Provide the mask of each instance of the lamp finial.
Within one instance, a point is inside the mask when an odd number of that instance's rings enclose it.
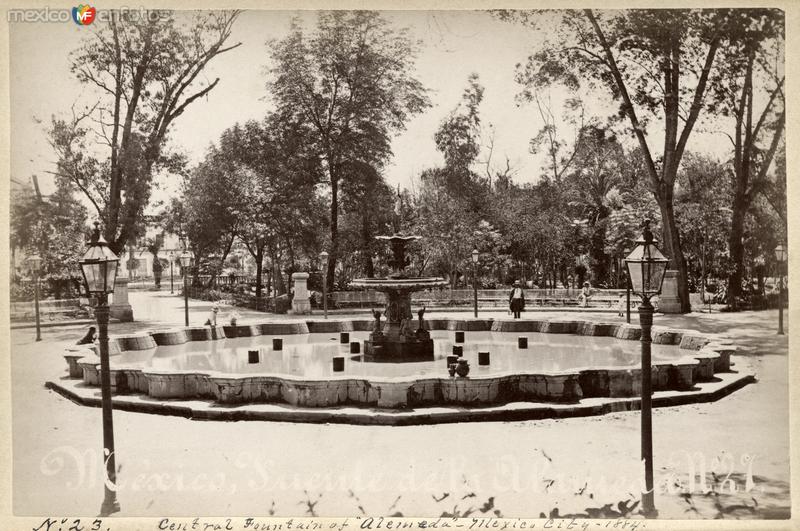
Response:
[[[96,220],[94,222],[94,228],[90,241],[91,244],[95,244],[99,241],[100,235],[100,230],[99,228],[100,222]]]
[[[650,224],[651,220],[647,217],[643,222],[643,237],[644,241],[648,244],[653,243],[653,234],[650,228]]]

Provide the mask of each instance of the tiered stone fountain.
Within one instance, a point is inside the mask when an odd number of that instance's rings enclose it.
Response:
[[[356,279],[351,282],[353,286],[380,291],[386,294],[385,323],[380,322],[381,312],[373,310],[375,322],[368,340],[364,340],[364,361],[389,362],[408,362],[432,360],[434,356],[433,341],[425,328],[423,319],[424,307],[418,311],[418,318],[415,324],[411,309],[411,294],[417,291],[447,285],[447,281],[439,277],[412,277],[404,273],[409,261],[406,255],[406,246],[408,242],[419,240],[421,236],[406,236],[396,233],[391,236],[376,236],[377,239],[389,241],[393,256],[389,263],[393,272],[386,278]]]

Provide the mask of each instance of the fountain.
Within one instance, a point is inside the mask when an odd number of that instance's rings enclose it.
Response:
[[[417,326],[415,330],[411,308],[411,293],[425,289],[444,286],[449,282],[439,277],[410,277],[404,271],[409,262],[405,254],[406,244],[411,241],[420,240],[421,236],[405,236],[396,232],[393,236],[377,236],[376,239],[389,241],[393,256],[389,263],[393,270],[387,278],[361,279],[353,279],[352,286],[376,290],[386,294],[385,325],[380,322],[381,312],[373,310],[375,320],[370,338],[364,341],[364,361],[385,362],[410,362],[432,360],[434,353],[433,341],[424,326],[424,307],[418,311]]]
[[[416,331],[414,328],[411,307],[411,293],[425,289],[446,286],[449,282],[439,277],[411,277],[404,272],[410,261],[406,256],[406,244],[422,238],[418,235],[402,235],[400,229],[400,217],[401,199],[399,188],[394,210],[394,234],[390,236],[376,236],[376,239],[388,241],[392,252],[392,258],[389,262],[392,271],[387,278],[379,278],[353,279],[351,286],[376,290],[386,294],[386,306],[384,312],[386,319],[385,325],[381,325],[379,311],[373,309],[375,320],[370,338],[364,341],[364,361],[387,362],[410,362],[432,360],[434,353],[433,341],[424,326],[423,316],[425,311],[424,307],[418,311],[418,321]]]
[[[112,389],[116,408],[120,402],[130,411],[159,412],[208,419],[240,420],[251,419],[314,422],[337,422],[398,425],[476,420],[504,420],[598,414],[635,408],[641,391],[640,328],[631,324],[563,319],[485,319],[469,321],[450,318],[423,320],[425,307],[418,309],[416,323],[411,310],[411,293],[447,284],[438,277],[414,277],[407,274],[406,244],[421,237],[401,234],[396,217],[393,235],[376,237],[391,244],[391,272],[386,278],[354,280],[353,286],[376,289],[387,294],[384,312],[373,310],[373,319],[269,321],[153,330],[110,339]],[[730,372],[730,357],[737,347],[690,331],[653,328],[653,385],[665,405],[716,400],[755,380],[748,371]],[[70,376],[47,382],[48,387],[84,405],[95,405],[101,370],[95,346],[70,347],[65,355]],[[348,339],[363,340],[363,354],[357,354],[361,345],[330,336],[337,331]],[[351,406],[384,409],[378,413],[364,414]],[[277,407],[248,409],[250,404],[275,402]],[[506,409],[503,404],[527,402],[522,408],[517,404]],[[385,410],[407,408],[399,415]],[[469,342],[462,336],[469,323]],[[146,401],[128,394],[149,396]]]

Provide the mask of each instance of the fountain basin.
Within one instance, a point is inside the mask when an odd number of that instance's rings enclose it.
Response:
[[[112,380],[115,394],[142,394],[161,399],[202,399],[224,404],[275,402],[305,407],[331,407],[349,405],[384,408],[411,408],[441,405],[482,406],[522,401],[573,402],[592,397],[636,397],[640,393],[641,377],[638,355],[638,326],[580,321],[465,321],[438,319],[425,322],[437,347],[433,361],[396,364],[374,363],[348,355],[343,373],[334,373],[331,360],[348,348],[330,335],[334,328],[351,331],[351,337],[365,336],[371,321],[328,321],[327,331],[314,334],[290,332],[319,329],[316,322],[245,324],[249,332],[284,330],[284,351],[271,351],[271,334],[267,337],[252,336],[213,340],[221,334],[206,334],[207,340],[192,340],[200,334],[187,334],[188,329],[162,330],[148,334],[159,346],[155,348],[139,334],[136,342],[127,337],[115,338],[112,343],[127,346],[111,359]],[[656,328],[654,335],[653,385],[655,390],[691,390],[696,383],[713,380],[715,373],[729,371],[732,346],[713,343],[696,333]],[[479,329],[468,333],[464,353],[473,369],[467,378],[449,378],[444,358],[454,343],[452,329]],[[96,386],[99,381],[99,358],[89,350],[74,350],[65,355],[72,375],[80,374],[85,385]],[[491,351],[491,366],[478,366],[477,351]],[[529,332],[529,349],[517,349],[518,333]],[[258,349],[261,363],[248,364],[248,350]]]

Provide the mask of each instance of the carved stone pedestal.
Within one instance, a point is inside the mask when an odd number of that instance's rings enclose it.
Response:
[[[311,308],[307,283],[310,274],[303,272],[297,272],[292,274],[292,278],[294,285],[294,293],[292,301],[292,314],[311,314]]]
[[[132,308],[128,299],[128,280],[127,276],[122,278],[117,278],[114,287],[114,291],[112,295],[112,301],[110,305],[110,317],[114,318],[122,322],[130,322],[134,321]]]

